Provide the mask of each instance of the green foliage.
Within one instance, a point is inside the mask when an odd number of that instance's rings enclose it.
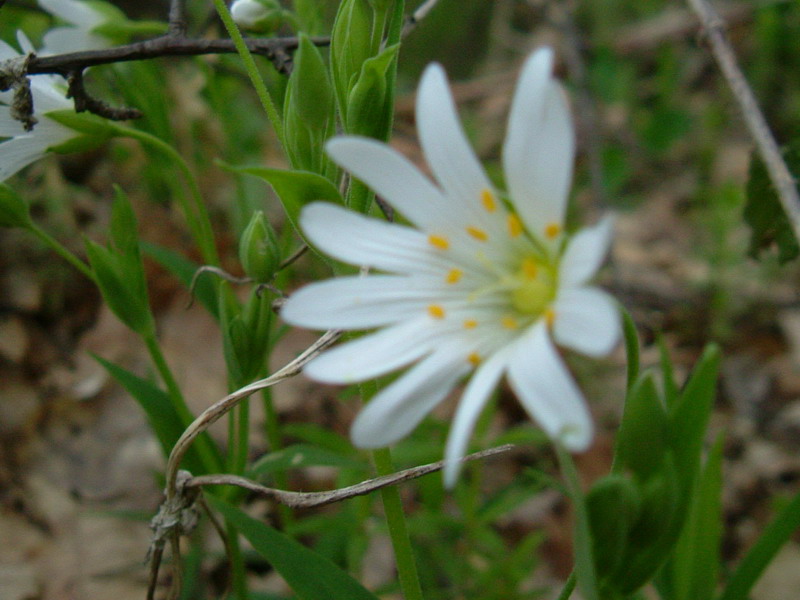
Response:
[[[347,132],[382,139],[387,139],[393,111],[393,95],[389,93],[388,80],[391,74],[391,70],[399,52],[399,43],[386,48],[379,54],[366,60],[363,64],[359,75],[347,98],[346,115]]]
[[[223,340],[223,349],[230,378],[237,388],[242,386],[258,377],[265,365],[268,351],[270,347],[270,329],[272,320],[271,295],[256,290],[252,291],[249,299],[243,307],[238,304],[225,286],[220,286],[219,296],[220,318]]]
[[[9,186],[4,183],[0,183],[0,227],[17,228],[29,228],[32,224],[27,202]]]
[[[225,517],[252,545],[286,581],[300,600],[329,600],[333,598],[346,598],[350,600],[378,600],[376,596],[326,558],[307,548],[271,527],[247,515],[238,509],[212,496],[206,496],[209,503]]]
[[[761,253],[772,247],[777,247],[779,263],[785,263],[795,259],[800,254],[800,250],[790,222],[781,205],[766,168],[757,153],[752,153],[747,190],[747,201],[744,211],[744,219],[751,228],[750,255],[757,259]],[[789,169],[795,173],[800,173],[800,142],[794,142],[784,154]]]
[[[343,117],[345,128],[347,128],[347,99],[352,89],[365,61],[373,55],[375,51],[372,42],[373,12],[367,0],[344,0],[339,6],[331,35],[331,45],[330,56],[332,80],[340,113]]]
[[[365,469],[366,463],[354,457],[351,451],[345,454],[308,444],[294,444],[277,451],[266,454],[253,463],[249,470],[250,475],[254,477],[276,472],[312,466],[324,466]]]
[[[335,99],[327,68],[320,52],[307,36],[301,34],[299,46],[295,56],[293,70],[288,82],[284,104],[284,113],[285,149],[293,168],[327,175],[329,170],[329,161],[323,151],[323,143],[334,133],[335,119]]]
[[[93,357],[109,372],[142,407],[149,423],[161,446],[164,456],[168,456],[177,441],[185,429],[185,425],[170,401],[169,395],[148,380],[144,379],[117,365],[98,356]],[[188,450],[183,462],[183,466],[195,475],[209,473],[216,465],[205,465],[194,447]],[[208,438],[208,434],[204,434],[204,438]],[[210,444],[210,438],[205,441]]]
[[[116,188],[110,226],[111,234],[108,246],[104,247],[90,240],[85,240],[87,256],[102,296],[116,316],[135,332],[143,336],[151,336],[156,329],[149,306],[146,280],[139,250],[136,218],[130,203],[121,188]]]

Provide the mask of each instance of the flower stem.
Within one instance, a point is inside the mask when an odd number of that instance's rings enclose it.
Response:
[[[262,106],[275,131],[281,146],[285,148],[285,140],[282,122],[280,115],[259,72],[252,55],[247,46],[224,1],[225,0],[214,0],[215,7],[244,64],[245,69],[258,96]]]
[[[566,582],[557,599],[558,600],[569,600],[570,597],[576,586],[577,580],[576,574],[574,569],[570,574]]]
[[[190,190],[193,206],[184,195],[180,195],[179,198],[187,223],[206,263],[217,266],[221,263],[214,242],[213,231],[210,218],[206,209],[198,183],[191,169],[181,155],[173,147],[156,136],[147,132],[123,126],[118,124],[113,124],[119,136],[134,139],[168,156],[178,167],[182,173]]]
[[[388,486],[380,490],[387,524],[395,555],[396,565],[404,600],[423,600],[423,596],[400,496],[398,489],[394,486]],[[390,451],[386,449],[377,449],[371,453],[379,476],[390,474],[394,472]]]
[[[63,245],[33,222],[28,225],[30,231],[55,252],[83,275],[93,282],[97,283],[94,274],[88,266]]]

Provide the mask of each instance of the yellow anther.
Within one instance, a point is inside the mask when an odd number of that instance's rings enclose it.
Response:
[[[436,248],[441,250],[445,250],[449,248],[449,241],[446,237],[439,235],[432,234],[428,236],[428,242]]]
[[[545,228],[545,236],[550,240],[554,239],[561,233],[562,229],[560,225],[556,223],[549,223]]]
[[[497,207],[497,203],[492,192],[488,189],[483,189],[481,192],[481,201],[486,211],[491,213],[496,211]]]
[[[506,316],[501,319],[501,323],[504,328],[512,330],[518,329],[519,325],[517,321],[514,317],[510,316]]]
[[[463,327],[466,329],[475,329],[478,325],[478,321],[474,319],[465,319],[463,323]]]
[[[525,278],[532,280],[537,278],[539,267],[536,261],[530,257],[526,257],[523,261],[521,267],[522,272]]]
[[[507,223],[509,234],[512,238],[515,238],[522,234],[524,229],[521,221],[517,215],[512,213],[508,215]]]
[[[474,238],[480,241],[486,241],[488,238],[488,234],[483,230],[479,228],[472,226],[468,226],[466,229],[467,233]]]
[[[428,312],[430,316],[436,319],[443,319],[445,316],[445,310],[441,305],[433,304],[428,306]]]
[[[546,309],[544,313],[544,318],[546,323],[548,327],[552,327],[554,323],[556,315],[555,311],[552,309]]]
[[[479,354],[475,352],[473,352],[469,354],[467,358],[469,362],[472,366],[477,366],[481,363],[481,358]]]
[[[457,268],[453,268],[447,273],[446,280],[447,284],[454,284],[461,280],[463,275],[463,271]]]

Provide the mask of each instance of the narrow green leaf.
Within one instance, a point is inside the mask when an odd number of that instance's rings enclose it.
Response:
[[[92,355],[125,389],[139,404],[144,411],[148,421],[158,440],[165,456],[169,455],[175,443],[183,432],[184,428],[180,418],[173,407],[168,394],[149,381],[138,376],[121,367],[98,356]],[[190,448],[184,460],[185,468],[196,475],[206,473],[207,470],[194,449]]]
[[[274,452],[268,453],[257,460],[250,469],[251,476],[257,476],[297,468],[312,466],[326,466],[346,468],[363,468],[367,466],[365,462],[356,459],[351,456],[341,454],[337,452],[306,444],[295,444]]]
[[[720,564],[720,548],[722,532],[722,508],[721,503],[722,481],[722,461],[723,439],[720,435],[710,452],[690,504],[689,512],[680,537],[674,549],[671,564],[673,576],[673,594],[670,600],[711,600],[715,590]]]
[[[757,541],[740,563],[729,580],[724,592],[719,596],[719,600],[748,600],[750,591],[778,552],[781,546],[789,540],[800,528],[800,492],[779,513],[775,518],[766,528]]]
[[[679,390],[675,381],[674,370],[663,335],[659,335],[657,339],[659,347],[660,360],[660,364],[662,372],[662,379],[664,388],[665,404],[670,411],[679,397]]]
[[[120,187],[115,185],[110,224],[110,236],[115,249],[122,254],[128,255],[132,255],[138,258],[139,252],[138,246],[137,221],[135,214],[128,198],[124,191]]]
[[[378,597],[370,592],[348,574],[326,558],[309,549],[262,522],[250,517],[240,510],[213,496],[207,495],[206,500],[227,519],[252,545],[257,552],[266,559],[283,578],[301,600],[330,600],[334,599],[359,600],[378,600]]]
[[[272,187],[282,203],[286,213],[296,231],[302,236],[299,226],[299,217],[301,209],[307,204],[313,201],[322,200],[343,204],[343,200],[336,187],[330,180],[318,174],[306,171],[276,169],[261,167],[239,167],[223,165],[223,167],[233,172],[255,176],[264,180]]]
[[[594,549],[594,556],[598,579],[602,583],[605,577],[611,575],[618,567],[624,555],[628,534],[639,513],[641,501],[637,487],[627,476],[611,474],[596,482],[586,496],[586,501]]]
[[[685,493],[689,493],[694,481],[700,465],[700,456],[707,427],[716,394],[716,385],[721,353],[716,345],[711,344],[707,346],[681,394],[669,411],[671,444],[676,460],[676,465]]]
[[[636,326],[629,312],[624,307],[620,307],[623,319],[623,329],[627,363],[627,383],[626,390],[630,392],[639,375],[640,365],[640,346]]]

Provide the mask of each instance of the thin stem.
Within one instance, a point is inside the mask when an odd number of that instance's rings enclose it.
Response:
[[[232,17],[228,8],[223,0],[214,0],[215,7],[244,64],[245,69],[264,109],[275,131],[281,146],[285,148],[285,137],[281,117],[258,70],[252,55],[246,43]]]
[[[96,283],[95,275],[90,268],[82,261],[64,246],[33,222],[29,223],[29,230],[61,257],[88,279]]]
[[[562,590],[556,600],[569,600],[570,597],[576,586],[577,580],[576,572],[573,570],[570,574]]]
[[[181,206],[192,234],[203,256],[204,262],[214,265],[220,265],[220,260],[215,246],[211,221],[204,203],[199,185],[191,169],[181,155],[169,144],[150,133],[116,124],[113,126],[120,136],[132,138],[163,153],[175,162],[182,173],[189,188],[194,206],[190,204],[184,196],[180,196]]]
[[[794,178],[788,168],[757,101],[738,64],[734,51],[726,37],[721,18],[706,0],[688,0],[689,4],[698,16],[710,41],[712,52],[738,104],[751,135],[765,164],[782,206],[792,226],[795,237],[800,241],[800,199]]]
[[[169,367],[158,343],[156,336],[153,333],[143,337],[146,347],[159,375],[166,387],[174,408],[184,426],[191,424],[194,418],[187,406],[180,389]],[[200,439],[197,447],[198,453],[208,472],[214,472],[219,465],[208,438]]]
[[[380,491],[386,520],[395,555],[396,566],[404,599],[409,600],[423,600],[423,596],[413,552],[411,545],[399,490],[394,486],[382,488]],[[391,456],[389,449],[377,449],[371,453],[379,476],[389,475],[394,472]]]

